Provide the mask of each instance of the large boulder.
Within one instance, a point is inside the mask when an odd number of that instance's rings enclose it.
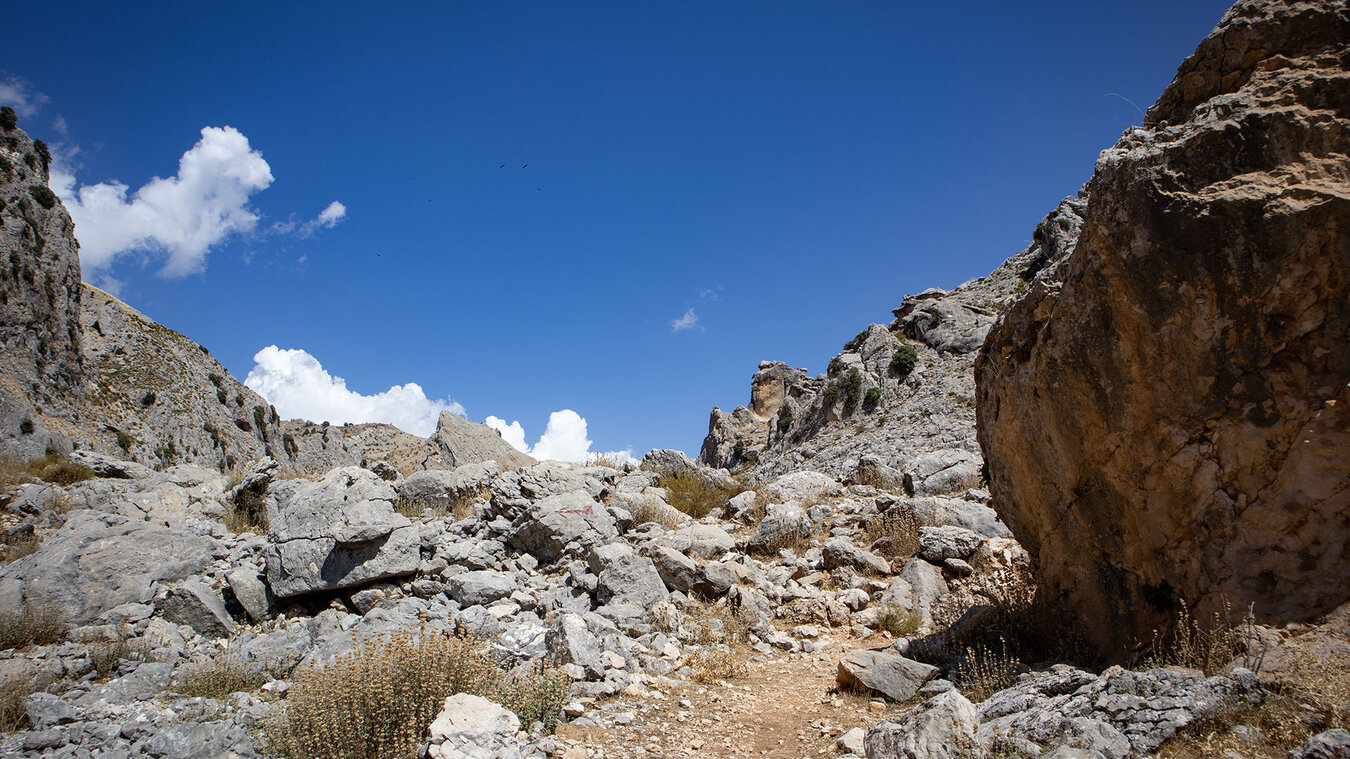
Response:
[[[268,500],[269,542],[266,557],[268,582],[274,595],[283,598],[313,591],[351,587],[415,572],[419,563],[419,528],[393,510],[394,488],[367,469],[346,466],[332,471],[320,482],[286,481],[299,484],[287,487],[277,486]]]
[[[442,411],[439,417],[437,427],[429,440],[430,454],[426,467],[453,470],[468,464],[494,462],[504,470],[516,469],[536,463],[533,458],[516,450],[502,438],[499,432],[489,426],[471,421],[448,411]]]
[[[148,603],[154,598],[154,584],[179,581],[201,573],[215,556],[227,553],[218,541],[180,529],[163,527],[141,520],[89,511],[72,511],[64,526],[45,539],[35,553],[0,569],[0,608],[13,609],[25,602],[56,607],[66,621],[77,626],[94,622],[105,612],[125,603]]]
[[[897,702],[903,703],[913,697],[924,684],[937,675],[939,671],[936,667],[908,659],[892,651],[855,650],[850,652],[840,661],[837,671],[837,683],[843,687],[876,691]]]
[[[902,716],[895,722],[879,722],[868,728],[864,741],[866,756],[870,759],[952,759],[983,755],[975,737],[980,718],[974,706],[957,691],[951,690],[932,698]]]
[[[570,545],[580,550],[603,544],[618,537],[618,528],[612,515],[606,506],[582,492],[568,492],[531,502],[509,536],[510,545],[528,552],[541,561],[551,562],[559,558]]]
[[[626,543],[613,543],[595,549],[588,555],[588,565],[591,571],[598,576],[598,588],[597,597],[601,603],[630,604],[649,609],[669,600],[669,593],[652,559],[640,555]]]
[[[1227,602],[1275,622],[1313,619],[1350,598],[1350,350],[1350,238],[1337,230],[1350,215],[1350,129],[1343,106],[1350,101],[1350,74],[1344,69],[1350,17],[1345,0],[1317,3],[1241,0],[1200,44],[1144,120],[1099,157],[1076,251],[1041,275],[992,329],[977,361],[978,433],[999,514],[1037,562],[1041,592],[1066,596],[1102,655],[1117,656],[1169,620],[1183,599],[1204,615]]]

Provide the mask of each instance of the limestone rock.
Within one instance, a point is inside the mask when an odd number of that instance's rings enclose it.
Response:
[[[838,664],[837,681],[840,686],[865,689],[878,692],[901,704],[915,695],[923,684],[937,675],[939,670],[935,667],[908,659],[891,651],[854,650],[848,653]]]
[[[503,469],[514,469],[536,463],[534,459],[512,448],[496,430],[483,424],[476,423],[448,411],[443,411],[440,415],[436,429],[430,439],[432,453],[427,468],[456,469],[464,465],[493,461]]]
[[[1350,732],[1342,727],[1322,732],[1310,738],[1297,748],[1289,752],[1288,759],[1350,759]]]
[[[163,527],[138,519],[87,511],[72,512],[64,526],[43,541],[37,552],[0,569],[0,608],[17,608],[21,601],[52,605],[61,610],[63,618],[76,625],[93,623],[105,612],[125,603],[143,603],[152,600],[154,583],[178,581],[200,573],[222,548],[216,540],[180,529]]]
[[[460,693],[447,698],[441,711],[429,727],[430,745],[428,752],[429,759],[519,759],[521,752],[516,735],[521,726],[515,714],[492,702],[475,695]]]
[[[934,697],[905,714],[897,722],[880,722],[869,727],[865,739],[866,756],[870,759],[954,759],[981,754],[976,738],[979,717],[974,706],[957,691],[953,690]]]
[[[618,536],[618,530],[613,517],[605,507],[583,493],[571,492],[565,494],[550,496],[530,503],[519,525],[515,527],[509,538],[512,545],[528,552],[541,561],[550,562],[560,557],[567,546],[573,544],[582,547],[600,545]]]
[[[939,527],[919,527],[919,555],[929,562],[940,563],[948,559],[967,559],[977,550],[982,541],[981,537],[970,531],[956,526],[943,526]]]
[[[418,567],[420,538],[417,527],[393,511],[394,489],[370,471],[355,466],[333,470],[320,482],[288,481],[282,484],[301,483],[273,493],[268,499],[269,545],[266,557],[268,584],[275,595],[282,598],[313,591],[357,586],[380,579],[413,573]]]
[[[1350,239],[1336,231],[1350,211],[1350,127],[1343,106],[1350,98],[1344,51],[1350,23],[1345,2],[1315,3],[1241,0],[1184,63],[1141,127],[1131,129],[1097,161],[1077,249],[1046,270],[991,330],[977,363],[980,444],[989,463],[991,492],[1005,522],[1036,561],[1042,591],[1066,595],[1101,654],[1115,657],[1168,622],[1181,599],[1203,616],[1226,598],[1237,609],[1254,603],[1258,618],[1278,622],[1311,619],[1350,599],[1350,564],[1343,559],[1350,536],[1350,352]]]
[[[637,554],[633,548],[623,543],[613,543],[592,550],[588,558],[589,569],[598,576],[598,599],[603,603],[631,604],[648,609],[669,600],[669,594],[661,577],[651,559]]]
[[[234,622],[226,611],[221,595],[199,580],[189,578],[169,589],[164,597],[156,602],[157,610],[166,620],[190,627],[198,633],[210,638],[226,638],[234,631]]]

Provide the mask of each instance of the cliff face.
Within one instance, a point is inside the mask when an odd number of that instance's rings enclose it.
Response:
[[[1031,246],[1010,258],[988,276],[967,282],[952,290],[931,289],[905,297],[888,326],[871,325],[848,343],[830,363],[831,371],[815,377],[781,362],[762,362],[752,379],[750,403],[727,412],[714,408],[698,460],[717,468],[748,467],[755,484],[798,469],[814,469],[840,478],[875,477],[878,470],[899,481],[904,474],[913,477],[932,467],[934,455],[947,466],[960,462],[966,473],[947,480],[972,485],[979,481],[975,429],[974,355],[995,319],[1035,277],[1073,250],[1081,224],[1083,197],[1066,199],[1037,226]],[[858,377],[854,400],[849,402],[848,376],[856,368]],[[912,369],[895,356],[912,350]]]
[[[82,398],[79,314],[81,293],[78,247],[73,238],[73,222],[47,186],[49,157],[46,147],[15,126],[0,123],[0,436],[27,455],[39,455],[50,442],[62,442]]]
[[[1350,217],[1350,13],[1345,2],[1246,1],[1237,3],[1182,67],[1141,128],[1132,129],[1098,159],[1077,249],[1045,272],[993,327],[976,363],[979,441],[988,463],[995,505],[1020,542],[1037,558],[1042,589],[1068,596],[1102,653],[1110,655],[1151,636],[1183,600],[1206,611],[1225,599],[1268,620],[1304,620],[1350,599],[1350,316],[1350,242],[1338,227]]]

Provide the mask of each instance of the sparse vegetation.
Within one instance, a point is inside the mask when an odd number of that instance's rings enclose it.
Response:
[[[140,400],[141,406],[147,408],[151,406],[156,402],[157,396],[153,391],[149,391],[144,394]]]
[[[588,466],[605,467],[622,471],[628,471],[632,466],[630,462],[622,460],[614,455],[603,453],[588,453],[585,464]]]
[[[838,375],[843,371],[845,365],[840,357],[837,356],[832,358],[827,367],[827,376],[834,377]]]
[[[714,509],[723,507],[728,500],[744,490],[743,486],[717,486],[689,471],[677,475],[663,476],[658,480],[657,485],[667,490],[667,502],[680,511],[696,519],[703,517]]]
[[[1260,656],[1254,631],[1254,609],[1249,609],[1241,621],[1234,623],[1231,608],[1225,599],[1221,608],[1207,618],[1194,617],[1186,603],[1182,600],[1171,634],[1160,634],[1155,630],[1151,653],[1144,658],[1142,665],[1145,669],[1168,666],[1178,666],[1201,670],[1207,676],[1218,674],[1237,658],[1243,658],[1243,666],[1253,670],[1258,669]]]
[[[24,704],[25,699],[31,694],[43,691],[50,687],[52,682],[51,676],[39,672],[30,667],[7,670],[5,675],[0,675],[0,734],[5,734],[28,728],[30,724]]]
[[[46,482],[66,486],[85,480],[93,478],[96,474],[88,467],[71,462],[52,449],[42,457],[29,460],[26,466],[27,473]]]
[[[917,630],[922,622],[922,617],[917,611],[903,607],[897,604],[881,604],[878,610],[878,627],[896,637],[908,636]]]
[[[101,679],[106,679],[116,672],[121,660],[144,661],[148,659],[150,648],[146,641],[131,637],[128,629],[123,629],[114,634],[93,641],[89,648],[90,663]]]
[[[45,209],[50,209],[54,207],[57,202],[57,198],[53,192],[47,187],[42,185],[32,185],[28,189],[30,195]]]
[[[0,650],[24,648],[35,645],[50,645],[64,640],[68,630],[68,626],[60,610],[54,606],[24,600],[18,607],[0,611]]]
[[[268,676],[260,667],[244,662],[237,653],[227,651],[222,655],[188,666],[173,688],[182,694],[192,697],[202,697],[223,700],[231,694],[239,691],[250,692],[256,690],[268,681]]]
[[[863,402],[864,409],[868,411],[874,410],[879,404],[882,396],[880,388],[874,387],[868,389],[864,395]]]
[[[658,499],[651,499],[645,499],[632,508],[631,512],[635,525],[650,523],[655,523],[667,530],[678,529],[683,523],[683,518],[667,509],[662,507]]]
[[[856,336],[843,345],[845,352],[855,352],[861,348],[867,337],[869,329],[863,329]]]
[[[31,418],[25,417],[20,423],[19,428],[20,434],[24,436],[31,435],[35,430],[34,424]]]
[[[875,553],[887,559],[907,559],[915,554],[919,547],[918,538],[920,523],[910,507],[896,506],[871,519],[864,528],[864,539]]]
[[[356,642],[353,650],[339,655],[324,668],[304,667],[292,672],[292,685],[283,712],[266,726],[269,750],[293,759],[323,756],[332,759],[366,759],[370,757],[415,757],[428,725],[439,711],[446,697],[461,692],[479,695],[513,707],[526,725],[536,720],[548,726],[555,724],[570,687],[566,678],[544,668],[510,676],[503,673],[492,658],[488,643],[471,636],[423,630],[397,632],[390,638]]]
[[[862,397],[863,379],[860,371],[856,367],[849,370],[840,381],[844,402],[843,407],[845,414],[851,414],[857,409]]]
[[[35,534],[30,532],[11,535],[0,532],[0,566],[11,563],[34,553],[41,544],[41,539]]]
[[[11,106],[0,107],[0,127],[7,131],[15,129],[17,125],[17,118],[16,113]]]
[[[120,430],[116,430],[116,436],[117,444],[125,454],[129,452],[132,446],[136,444],[137,441],[129,434]]]
[[[902,379],[908,376],[918,363],[918,354],[914,346],[903,342],[894,352],[890,364],[891,372]]]
[[[693,679],[697,682],[709,684],[738,679],[745,676],[748,672],[745,656],[729,647],[715,647],[696,651],[687,659],[687,663],[694,673]]]
[[[779,411],[778,415],[777,430],[780,437],[786,434],[790,430],[793,423],[793,416],[790,408],[785,404]]]
[[[950,675],[953,681],[970,701],[977,703],[1014,684],[1018,663],[1008,652],[1006,645],[1001,639],[996,647],[980,644],[966,647],[953,666]]]

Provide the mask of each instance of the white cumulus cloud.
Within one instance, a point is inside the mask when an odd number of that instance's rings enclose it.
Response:
[[[319,214],[315,221],[317,225],[322,227],[331,228],[346,217],[347,211],[345,205],[338,201],[333,201]]]
[[[588,456],[592,442],[587,436],[587,421],[570,408],[551,413],[544,432],[533,446],[526,445],[524,429],[519,421],[508,422],[495,416],[488,416],[484,423],[498,431],[506,442],[518,450],[541,460],[552,460],[570,462],[584,462]]]
[[[343,378],[333,376],[321,366],[319,361],[302,349],[280,349],[274,345],[263,348],[254,357],[255,364],[243,383],[264,397],[275,406],[282,417],[341,423],[385,422],[407,432],[424,437],[433,434],[441,411],[464,415],[463,406],[449,399],[442,400],[428,399],[420,385],[411,382],[393,386],[384,392],[366,395],[348,389]]]
[[[251,148],[247,137],[233,127],[203,127],[200,140],[181,157],[177,174],[168,178],[155,177],[129,196],[129,186],[116,180],[76,188],[76,178],[69,168],[59,164],[53,167],[51,184],[73,217],[83,266],[96,271],[108,267],[118,255],[136,250],[164,251],[168,258],[160,274],[174,278],[201,271],[210,248],[229,235],[253,230],[259,216],[247,205],[251,195],[268,187],[274,179],[260,152]]]
[[[698,318],[693,308],[689,308],[682,316],[672,321],[671,323],[673,331],[678,332],[696,328],[699,328],[698,322]]]
[[[15,111],[16,115],[22,118],[30,118],[36,115],[44,104],[48,101],[47,96],[32,89],[28,82],[16,76],[8,76],[0,80],[0,106],[9,106]]]

